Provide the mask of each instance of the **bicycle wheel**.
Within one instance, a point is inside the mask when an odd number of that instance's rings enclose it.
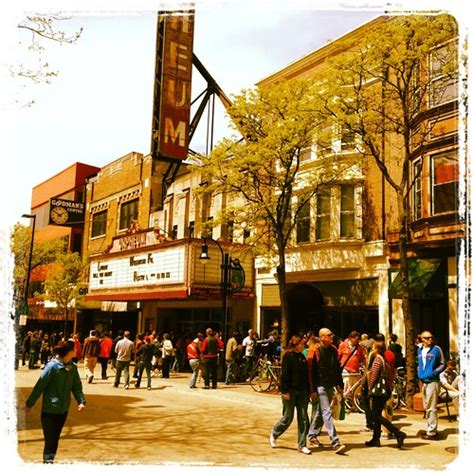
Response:
[[[269,390],[272,384],[272,379],[271,375],[267,369],[268,368],[261,368],[255,372],[253,376],[250,380],[250,383],[253,389],[258,392],[265,392]]]
[[[361,400],[363,387],[361,386],[363,385],[359,385],[356,389],[353,394],[353,403],[354,405],[360,413],[365,413],[365,411],[362,406]]]

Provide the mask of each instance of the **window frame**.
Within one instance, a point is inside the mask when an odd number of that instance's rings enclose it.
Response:
[[[296,240],[297,244],[309,243],[311,240],[311,204],[310,200],[306,200],[308,201],[301,207],[300,211],[296,217]],[[303,223],[306,227],[305,233],[306,231],[306,237],[304,241],[300,237],[300,230]],[[303,210],[305,210],[305,214],[302,214]],[[298,202],[298,207],[300,204]],[[307,208],[307,214],[306,212]]]
[[[423,185],[422,180],[423,162],[421,158],[417,158],[419,159],[414,160],[412,169],[413,171],[413,178],[412,201],[412,217],[414,221],[421,219],[423,215],[423,203],[422,199],[423,195]]]
[[[139,213],[139,198],[135,198],[127,201],[122,202],[120,205],[119,231],[123,231],[127,230],[130,226],[132,221],[138,219]],[[131,214],[129,215],[131,216],[127,225],[123,226],[124,207],[127,206],[131,205],[132,203],[136,203],[136,216]]]
[[[356,237],[356,186],[353,184],[341,184],[339,187],[340,192],[339,203],[339,213],[340,217],[339,228],[339,238],[344,239],[352,239]],[[347,189],[352,188],[352,209],[343,209],[343,189]],[[352,215],[352,233],[349,235],[343,235],[343,216],[348,216]]]
[[[430,162],[430,194],[431,216],[436,216],[445,214],[456,213],[459,211],[458,195],[459,189],[459,159],[458,148],[451,149],[431,154],[429,155]],[[436,173],[435,160],[438,158],[443,158],[447,157],[456,161],[457,179],[455,180],[439,184],[435,184],[435,171]],[[436,191],[435,187],[440,187],[450,183],[454,183],[455,190],[454,195],[454,209],[445,210],[436,212],[436,205],[435,201],[436,195]]]
[[[428,59],[429,87],[429,92],[428,96],[430,109],[459,99],[459,78],[449,80],[446,75],[441,72],[434,74],[433,67],[433,58],[436,52],[444,48],[449,48],[453,42],[455,45],[455,50],[457,53],[458,47],[458,43],[456,39],[454,39],[437,46],[430,51]],[[434,93],[436,89],[435,83],[447,80],[442,96],[437,101]],[[454,94],[449,94],[446,99],[445,97],[449,87],[454,87]],[[442,65],[439,70],[442,71]]]
[[[326,241],[331,239],[331,207],[332,195],[331,188],[326,188],[316,192],[316,202],[315,225],[315,241]],[[324,213],[321,213],[320,196],[323,196],[326,195],[328,200],[328,211]],[[328,233],[327,237],[320,235],[320,230],[326,228]],[[320,225],[320,223],[323,219],[327,221],[326,225]]]
[[[91,239],[103,237],[106,235],[107,229],[107,223],[108,209],[106,209],[93,213],[91,219]],[[98,221],[102,221],[97,217],[104,214],[105,218],[104,220],[103,218],[103,233],[94,234],[94,226],[97,222]]]

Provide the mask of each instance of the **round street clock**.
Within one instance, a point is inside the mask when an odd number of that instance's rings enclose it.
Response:
[[[52,209],[50,215],[52,221],[56,224],[63,224],[67,222],[69,217],[68,211],[64,208],[60,207],[57,206]]]

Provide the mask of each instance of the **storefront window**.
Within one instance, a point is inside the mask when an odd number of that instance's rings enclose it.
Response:
[[[449,212],[457,211],[458,178],[459,180],[458,160],[456,152],[452,151],[447,153],[443,153],[432,156],[432,211],[434,215]]]

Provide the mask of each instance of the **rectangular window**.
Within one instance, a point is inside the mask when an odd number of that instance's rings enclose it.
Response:
[[[107,210],[99,212],[92,215],[92,222],[91,237],[95,237],[102,236],[106,234],[107,220]]]
[[[297,243],[302,243],[310,241],[310,202],[306,202],[301,208],[296,218],[296,225]]]
[[[330,238],[330,191],[328,188],[327,190],[321,191],[317,193],[317,199],[316,222],[316,240],[326,240]]]
[[[449,212],[457,211],[458,181],[459,177],[458,160],[456,152],[450,150],[450,152],[438,154],[431,157],[432,171],[432,210],[434,215]]]
[[[351,130],[345,127],[343,127],[341,133],[341,151],[343,151],[354,150],[355,144],[355,133]]]
[[[188,233],[188,237],[190,238],[194,238],[195,234],[195,223],[196,222],[192,221],[190,223],[189,221]]]
[[[174,225],[172,228],[171,235],[171,239],[176,240],[178,235],[178,225]]]
[[[202,237],[205,238],[212,238],[213,232],[213,216],[209,217],[205,223]]]
[[[413,219],[416,220],[421,219],[422,215],[422,176],[421,172],[422,170],[422,160],[418,160],[414,163],[413,170]]]
[[[307,147],[307,148],[302,149],[299,156],[301,164],[302,163],[311,160],[312,156],[312,149],[311,147]]]
[[[449,43],[433,51],[430,55],[430,102],[431,106],[436,106],[449,101],[457,99],[458,93],[458,80],[454,75],[454,71],[456,62],[457,48],[457,43]]]
[[[120,210],[120,230],[128,229],[132,221],[138,219],[138,206],[139,200],[135,199],[122,204]]]
[[[246,240],[250,237],[250,231],[248,229],[244,229],[243,232],[243,240],[245,244]]]
[[[340,214],[340,238],[355,237],[355,202],[354,185],[342,185],[340,191],[341,191]]]

